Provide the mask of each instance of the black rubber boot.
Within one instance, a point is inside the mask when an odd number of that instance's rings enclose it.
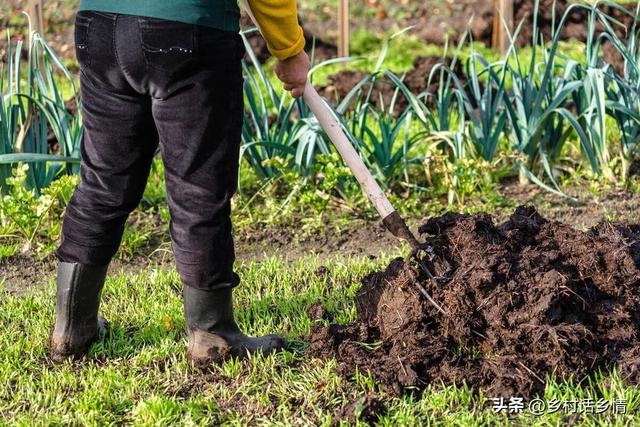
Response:
[[[276,335],[270,335],[262,337],[250,337],[241,332],[233,317],[232,288],[226,288],[212,291],[193,288],[185,286],[183,293],[188,335],[188,347],[187,360],[198,367],[205,367],[214,363],[220,363],[232,357],[244,358],[251,353],[260,352],[266,355],[279,350],[285,346],[285,339]]]
[[[50,354],[53,361],[61,362],[69,358],[80,358],[86,354],[91,344],[98,340],[101,333],[106,333],[108,326],[106,320],[98,317],[98,311],[101,293],[109,265],[102,266],[74,263],[60,262],[58,266],[57,279],[56,310],[56,322],[49,339]]]

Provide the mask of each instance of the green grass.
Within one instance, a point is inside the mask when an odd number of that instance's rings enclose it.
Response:
[[[4,383],[0,390],[0,425],[215,425],[276,424],[287,425],[327,425],[335,412],[348,403],[372,394],[384,400],[387,410],[379,421],[379,425],[563,425],[570,420],[561,413],[539,417],[524,414],[516,417],[494,414],[485,398],[465,388],[445,387],[435,384],[420,397],[409,395],[399,398],[383,394],[368,375],[362,374],[350,379],[337,375],[335,361],[311,360],[304,355],[305,339],[314,323],[306,313],[313,303],[322,302],[341,324],[355,318],[353,299],[362,275],[384,267],[395,253],[375,259],[322,260],[314,256],[292,263],[274,257],[259,263],[240,263],[238,270],[244,282],[236,293],[237,318],[243,329],[252,334],[275,332],[283,334],[292,342],[291,350],[265,358],[259,357],[243,362],[232,361],[205,372],[193,370],[185,361],[185,337],[178,275],[175,270],[150,266],[133,274],[113,273],[109,275],[104,294],[102,312],[113,324],[111,337],[93,346],[88,361],[53,365],[48,362],[44,345],[54,317],[54,276],[20,297],[0,290],[0,376]],[[624,387],[618,377],[599,381],[585,391],[571,384],[549,385],[545,399],[578,399],[597,393],[608,399],[625,398],[629,400],[628,415],[614,418],[611,414],[573,418],[577,425],[638,425],[633,413],[638,409],[640,394],[637,389]],[[320,266],[327,266],[329,275],[314,274]]]

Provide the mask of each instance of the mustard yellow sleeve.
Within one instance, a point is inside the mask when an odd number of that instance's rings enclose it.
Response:
[[[305,46],[305,41],[302,29],[298,21],[296,0],[249,0],[252,11],[267,43],[267,47],[272,55],[281,60],[294,56],[301,52]]]

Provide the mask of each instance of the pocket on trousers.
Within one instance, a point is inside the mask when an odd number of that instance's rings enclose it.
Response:
[[[192,61],[194,46],[194,26],[190,24],[154,18],[147,18],[139,17],[140,35],[142,47],[146,63],[149,67],[161,70],[170,73],[174,72],[188,64]]]
[[[87,68],[90,64],[91,60],[89,40],[89,34],[91,23],[93,19],[90,15],[82,11],[81,11],[76,14],[74,29],[74,33],[76,57],[81,70]]]

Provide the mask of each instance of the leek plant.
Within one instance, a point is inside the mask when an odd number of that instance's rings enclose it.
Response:
[[[399,109],[400,96],[410,104],[416,102],[416,98],[398,76],[388,71],[383,71],[379,69],[387,49],[383,49],[374,72],[363,79],[348,93],[336,109],[339,117],[343,117],[346,134],[360,153],[364,161],[384,189],[399,180],[410,181],[409,169],[411,165],[419,165],[422,161],[415,148],[426,138],[426,133],[413,127],[415,113],[413,108]],[[376,100],[374,94],[374,89],[389,86],[392,88],[391,100],[387,103],[380,91]],[[351,104],[353,109],[347,110]]]
[[[461,159],[467,157],[466,119],[464,109],[464,90],[454,70],[459,60],[458,55],[462,45],[463,36],[450,65],[446,65],[444,62],[433,67],[427,79],[427,88],[431,87],[436,77],[438,81],[436,93],[431,93],[427,90],[418,96],[423,113],[427,120],[422,122],[430,133],[433,139],[442,141],[439,148],[448,153],[450,160]]]
[[[560,35],[566,21],[573,9],[582,5],[574,4],[569,6],[558,27],[554,28],[550,45],[546,47],[543,37],[538,31],[537,18],[540,0],[536,0],[534,11],[534,27],[532,43],[533,52],[529,64],[524,67],[514,48],[509,53],[515,65],[504,62],[512,84],[512,90],[505,93],[504,104],[508,113],[511,136],[515,150],[525,155],[526,161],[517,163],[521,176],[525,176],[537,184],[555,193],[562,194],[556,180],[556,172],[553,165],[558,162],[563,147],[575,132],[593,171],[599,174],[601,169],[590,139],[574,115],[567,108],[568,102],[574,93],[583,89],[583,82],[574,79],[571,67],[564,67],[557,63]],[[540,172],[544,172],[552,187],[548,186],[538,178]],[[542,61],[539,62],[536,53],[539,48],[542,52]],[[514,38],[510,41],[513,47]]]
[[[607,92],[607,99],[606,104],[609,115],[614,118],[621,135],[621,151],[622,169],[621,174],[623,179],[627,177],[629,161],[638,155],[638,149],[640,142],[640,81],[630,81],[616,75],[612,79],[611,84],[606,88]]]
[[[421,164],[421,160],[415,149],[418,144],[425,139],[425,131],[414,132],[411,126],[413,119],[413,111],[407,108],[395,117],[395,113],[400,92],[400,88],[396,86],[388,106],[380,93],[377,108],[371,98],[372,91],[368,91],[366,98],[356,104],[350,120],[350,130],[360,142],[358,145],[372,172],[384,188],[402,178],[406,182],[410,182],[409,165]],[[371,84],[372,88],[378,80],[373,78]]]
[[[618,36],[611,26],[614,22],[595,7],[594,10],[599,13],[599,19],[608,31],[601,36],[606,39],[618,50],[624,62],[621,76],[611,67],[607,67],[607,83],[605,87],[606,96],[605,101],[607,114],[613,118],[620,132],[620,148],[622,164],[621,174],[623,179],[627,177],[629,161],[638,155],[638,146],[640,142],[640,31],[638,23],[640,12],[640,2],[636,7],[635,14],[615,3],[608,1],[604,3],[634,17],[634,22],[631,28],[626,29],[628,38],[626,42]]]
[[[490,64],[481,56],[473,51],[466,65],[466,73],[469,79],[469,96],[461,85],[459,79],[455,79],[463,106],[470,123],[469,136],[477,152],[484,160],[492,161],[496,156],[500,140],[505,130],[507,121],[507,112],[502,104],[506,91],[506,68],[501,64]],[[502,66],[499,77],[494,70],[495,66]],[[485,85],[481,84],[481,78],[488,76]],[[479,63],[482,68],[477,68]]]
[[[246,102],[242,132],[242,139],[241,154],[249,163],[260,179],[271,179],[278,173],[272,167],[265,164],[266,161],[275,157],[290,158],[295,152],[291,142],[291,129],[293,125],[292,115],[294,107],[293,102],[286,107],[284,97],[276,94],[268,79],[259,66],[255,67],[259,72],[257,77],[248,65],[243,62],[244,73],[245,77],[244,90]],[[260,88],[261,83],[267,90]]]
[[[60,88],[63,81],[70,88],[73,101],[79,103],[72,76],[55,53],[37,33],[31,32],[27,50],[27,60],[25,65],[21,59],[25,43],[19,39],[14,47],[9,39],[7,54],[7,62],[2,64],[0,70],[0,191],[7,192],[6,180],[12,175],[12,168],[18,163],[30,163],[25,185],[38,195],[56,179],[62,175],[76,173],[79,167],[79,150],[82,131],[80,114],[73,116],[67,111]],[[52,153],[48,144],[47,135],[50,128],[59,143],[60,153]]]
[[[246,37],[248,30],[241,33],[252,64],[242,61],[245,79],[244,88],[246,104],[242,133],[242,142],[241,153],[260,178],[268,180],[276,177],[279,173],[270,160],[277,158],[284,160],[286,164],[305,176],[311,172],[317,153],[329,155],[330,151],[327,139],[315,118],[301,100],[294,99],[284,93],[278,94],[272,83],[256,57]]]

